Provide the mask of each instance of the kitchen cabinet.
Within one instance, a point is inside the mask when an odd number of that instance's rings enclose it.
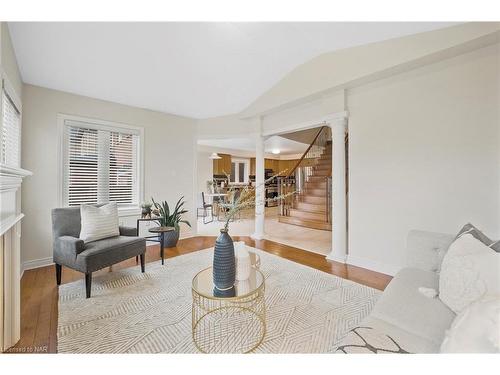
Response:
[[[282,174],[288,174],[295,166],[299,160],[297,159],[291,160],[287,160],[269,159],[265,158],[265,169],[273,169],[273,174],[277,174],[283,172]],[[255,159],[251,159],[251,174],[255,174]]]
[[[219,153],[220,158],[222,159],[214,159],[213,162],[213,174],[215,175],[219,175],[230,174],[231,172],[231,156],[232,155]]]
[[[278,173],[279,171],[279,160],[275,159],[267,159],[266,157],[265,161],[264,166],[265,164],[265,169],[269,169],[273,170],[273,173]]]
[[[274,160],[265,158],[264,161],[264,168],[267,169],[273,169],[273,161]]]
[[[294,168],[297,163],[298,163],[299,159],[287,160],[283,160],[264,158],[264,169],[273,169],[273,174],[277,174],[281,172],[286,175]],[[214,174],[223,174],[222,170],[224,167],[224,162],[225,154],[219,154],[223,159],[218,160],[214,160]],[[249,175],[256,175],[256,158],[250,158],[250,164]],[[231,169],[230,157],[228,154],[229,158],[229,163],[226,170],[229,174]]]
[[[298,162],[298,159],[293,159],[295,160],[280,160],[279,163],[279,172],[282,172],[283,175],[286,175],[290,173]]]

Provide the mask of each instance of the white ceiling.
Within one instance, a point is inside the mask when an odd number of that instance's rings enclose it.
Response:
[[[225,149],[255,152],[256,148],[256,141],[252,136],[247,138],[238,138],[216,139],[212,139],[198,140],[198,145],[213,147],[214,150],[221,149]],[[279,150],[281,155],[292,155],[304,153],[308,146],[308,144],[306,144],[278,136],[271,136],[265,141],[264,148],[266,153],[271,153],[275,149]]]
[[[15,23],[9,25],[23,81],[27,83],[134,106],[196,118],[205,118],[240,112],[294,68],[320,54],[335,50],[449,26],[451,23],[188,23],[32,23]]]

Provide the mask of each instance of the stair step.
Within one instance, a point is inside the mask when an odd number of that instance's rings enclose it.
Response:
[[[332,171],[324,169],[326,170],[316,171],[314,172],[314,176],[318,176],[323,178],[328,177],[331,175],[331,172]]]
[[[327,168],[323,169],[316,169],[313,171],[313,175],[316,176],[323,176],[331,174],[331,168]]]
[[[300,194],[299,202],[309,203],[314,204],[326,204],[326,197],[324,196],[316,196],[304,194],[302,194],[301,196]]]
[[[313,174],[317,174],[318,172],[322,173],[326,172],[330,172],[331,173],[332,166],[330,165],[327,165],[323,166],[315,166],[313,169]]]
[[[295,217],[287,216],[279,216],[278,221],[279,219],[279,222],[306,227],[314,229],[326,230],[331,231],[332,229],[332,225],[333,224],[322,221],[311,220],[303,219]]]
[[[326,205],[324,204],[318,204],[302,202],[297,202],[296,205],[296,209],[303,211],[314,212],[321,213],[325,213],[326,211]]]
[[[326,169],[330,168],[331,170],[332,162],[330,161],[318,161],[314,166],[314,168],[322,169]]]
[[[324,176],[323,176],[312,175],[308,177],[308,181],[306,182],[326,182],[326,180]]]
[[[326,189],[326,181],[320,181],[316,182],[312,181],[314,182],[306,182],[306,190],[309,189]]]
[[[290,209],[290,216],[293,217],[297,217],[303,219],[310,220],[325,221],[326,223],[326,213],[311,212],[307,211],[302,211],[298,209]]]
[[[322,188],[324,189],[318,188],[320,189],[313,189],[315,188],[310,189],[308,188],[305,192],[304,194],[307,195],[323,197],[326,197],[326,189]]]

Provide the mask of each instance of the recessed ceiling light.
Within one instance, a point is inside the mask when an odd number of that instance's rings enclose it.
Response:
[[[278,149],[273,149],[272,152],[272,154],[280,154],[280,150]]]

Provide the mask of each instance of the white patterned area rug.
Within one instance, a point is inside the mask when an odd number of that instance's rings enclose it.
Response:
[[[58,353],[197,353],[191,334],[191,286],[193,275],[212,264],[213,248],[180,256],[166,260],[162,267],[160,261],[146,264],[146,273],[142,274],[139,266],[116,271],[93,279],[92,298],[86,299],[83,279],[59,287]],[[338,343],[369,314],[380,293],[376,290],[287,260],[256,249],[251,249],[261,256],[261,270],[266,278],[265,300],[266,304],[267,333],[261,345],[256,349],[255,353],[334,353]]]

